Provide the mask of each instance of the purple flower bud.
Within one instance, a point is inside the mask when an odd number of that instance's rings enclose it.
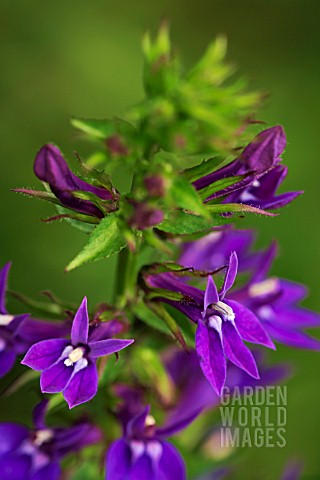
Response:
[[[158,175],[151,175],[144,178],[144,183],[150,197],[159,197],[161,198],[165,196],[166,190],[166,184],[165,179]]]
[[[101,187],[97,187],[89,183],[82,180],[72,173],[58,148],[52,144],[47,144],[39,150],[36,156],[34,164],[34,171],[37,177],[42,181],[48,183],[52,192],[59,200],[63,206],[75,210],[84,214],[101,218],[105,217],[103,211],[91,201],[74,197],[73,192],[88,192],[94,195],[99,199],[103,201],[112,200],[113,197],[111,192],[105,188]]]
[[[162,222],[164,218],[163,212],[159,209],[153,207],[144,202],[135,202],[131,202],[134,208],[134,212],[130,218],[128,222],[131,227],[140,230],[154,226]]]

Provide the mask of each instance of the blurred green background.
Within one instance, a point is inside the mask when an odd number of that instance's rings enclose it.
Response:
[[[114,260],[92,264],[67,275],[62,272],[66,264],[80,249],[86,240],[83,234],[63,223],[44,224],[39,221],[55,212],[50,205],[21,197],[9,191],[16,186],[41,187],[33,175],[32,164],[35,153],[42,144],[54,140],[70,158],[75,148],[85,155],[89,147],[77,140],[69,124],[69,116],[100,118],[121,114],[142,96],[140,39],[146,28],[154,31],[163,15],[170,19],[173,40],[189,66],[197,59],[212,38],[223,31],[229,38],[229,57],[251,81],[252,86],[271,93],[260,116],[269,125],[280,123],[284,125],[289,140],[284,160],[290,171],[284,189],[304,189],[306,194],[274,219],[258,218],[243,225],[256,225],[260,232],[260,244],[266,244],[275,237],[279,240],[281,254],[273,272],[310,285],[310,296],[305,302],[306,306],[320,311],[319,283],[320,245],[319,208],[319,183],[320,167],[318,155],[320,132],[319,122],[320,42],[319,26],[320,4],[318,0],[157,0],[149,1],[63,0],[2,0],[0,5],[1,27],[1,178],[1,264],[13,260],[10,287],[33,296],[43,289],[50,289],[65,299],[79,302],[84,294],[88,294],[90,304],[110,298],[113,287]],[[272,359],[295,361],[296,377],[288,382],[288,405],[287,446],[282,449],[251,449],[244,454],[238,475],[238,479],[276,479],[287,458],[298,457],[304,461],[306,478],[320,478],[319,403],[320,392],[319,377],[320,358],[316,353],[300,352],[280,347]],[[15,414],[20,419],[23,409]]]

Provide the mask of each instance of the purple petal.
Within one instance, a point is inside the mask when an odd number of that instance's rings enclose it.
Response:
[[[287,327],[283,325],[272,323],[267,321],[263,323],[268,332],[274,340],[280,343],[293,347],[299,348],[320,351],[320,340],[319,340],[308,335],[293,328]]]
[[[275,126],[260,132],[255,138],[244,150],[240,158],[246,163],[248,169],[260,173],[264,172],[274,165],[285,148],[286,140],[285,132],[281,126]]]
[[[146,454],[142,454],[136,461],[132,466],[130,480],[146,480],[157,479],[157,476],[154,471],[153,464],[152,460],[150,456]]]
[[[314,312],[310,310],[300,307],[296,307],[292,306],[283,308],[275,306],[273,309],[273,317],[276,322],[289,327],[296,328],[307,328],[316,327],[320,326],[320,317],[319,313]]]
[[[201,368],[205,376],[217,394],[221,396],[221,391],[225,383],[226,375],[226,363],[223,349],[219,333],[212,329],[207,328],[201,321],[199,321],[196,333],[196,350]]]
[[[298,302],[304,299],[308,295],[308,290],[306,286],[301,284],[284,279],[279,279],[282,292],[281,301],[289,304]]]
[[[232,309],[235,315],[235,322],[239,333],[243,340],[254,343],[263,345],[272,349],[276,349],[272,341],[262,326],[260,322],[253,312],[244,306],[237,302],[231,300],[225,301]]]
[[[244,344],[241,338],[234,325],[230,321],[226,321],[222,323],[223,339],[223,343],[225,354],[229,359],[233,363],[240,368],[245,371],[250,375],[255,378],[259,378],[257,367],[253,356],[248,348]]]
[[[119,351],[125,348],[134,342],[134,340],[111,339],[105,339],[107,340],[102,340],[90,343],[89,342],[90,350],[90,358],[96,358],[114,353]]]
[[[17,424],[13,423],[0,423],[0,456],[5,455],[11,451],[17,450],[24,441],[28,438],[29,432],[27,428]]]
[[[69,382],[73,373],[73,367],[64,365],[64,360],[62,360],[57,363],[53,365],[49,368],[43,371],[40,378],[40,385],[42,393],[57,393],[61,392],[65,389]]]
[[[232,162],[205,176],[200,178],[193,182],[193,186],[198,190],[200,190],[210,185],[215,182],[224,178],[228,178],[229,177],[238,175],[242,165],[238,158]]]
[[[59,464],[60,463],[51,463],[36,471],[32,476],[30,480],[59,480],[61,477],[61,468]]]
[[[71,343],[65,339],[52,339],[42,341],[32,346],[29,350],[24,358],[21,363],[37,371],[41,371],[47,369],[57,361],[60,357],[65,347]]]
[[[87,299],[85,296],[74,318],[71,332],[71,336],[72,344],[75,346],[80,345],[78,344],[86,345],[88,340],[89,324],[89,320],[87,308]]]
[[[211,275],[207,277],[207,283],[205,292],[204,297],[204,315],[207,309],[207,308],[210,304],[215,303],[219,301],[219,298],[216,286],[213,279]]]
[[[46,321],[35,319],[28,317],[22,324],[19,329],[19,339],[26,345],[28,345],[28,349],[32,344],[48,339],[54,339],[68,336],[70,329],[69,325],[65,322],[61,322],[45,320]]]
[[[32,413],[33,423],[33,424],[37,429],[41,429],[45,428],[45,417],[49,402],[49,401],[45,399],[36,405]]]
[[[166,437],[170,437],[184,429],[194,421],[198,416],[202,410],[202,407],[196,410],[196,412],[193,408],[193,412],[187,416],[184,416],[184,418],[180,418],[177,422],[173,423],[173,422],[167,424],[165,427],[157,428],[156,433],[157,436]]]
[[[232,252],[230,255],[227,271],[225,276],[223,285],[219,293],[219,296],[223,299],[226,293],[233,285],[237,274],[238,268],[238,260],[236,252]]]
[[[89,344],[95,341],[102,340],[113,337],[119,335],[123,331],[124,327],[123,322],[116,319],[114,319],[107,322],[98,323],[96,326],[90,327],[89,332]]]
[[[159,464],[159,478],[156,480],[186,480],[186,471],[184,462],[179,452],[174,446],[167,442],[161,442],[163,451]]]
[[[94,362],[89,364],[89,365],[78,372],[73,376],[70,382],[67,386],[63,392],[63,395],[68,404],[70,409],[78,405],[86,402],[92,399],[96,395],[98,387],[98,377],[97,368]]]
[[[127,432],[126,432],[128,436],[133,437],[137,435],[142,435],[144,432],[146,419],[150,411],[150,405],[148,405],[128,422],[127,428]]]
[[[16,359],[16,354],[13,350],[9,350],[7,349],[0,352],[0,378],[1,378],[7,374],[13,367],[15,363]]]
[[[7,314],[6,305],[6,293],[8,277],[9,272],[11,267],[11,263],[9,261],[0,271],[0,314]]]
[[[102,438],[101,431],[95,426],[88,423],[82,423],[73,427],[58,429],[55,430],[55,447],[57,451],[59,456],[65,456],[67,453],[79,450],[88,445],[99,442]]]
[[[106,480],[122,480],[131,478],[129,477],[131,469],[131,452],[130,448],[127,443],[123,440],[118,440],[112,443],[107,453],[106,460]]]
[[[49,183],[51,190],[64,206],[84,213],[102,218],[103,214],[99,208],[89,201],[75,198],[72,194],[72,191],[87,191],[92,193],[104,200],[108,200],[112,199],[112,195],[107,189],[96,187],[80,179],[72,173],[58,148],[53,145],[48,144],[41,148],[35,158],[34,169],[36,176],[43,181]]]
[[[8,454],[0,459],[0,464],[1,480],[21,480],[28,479],[30,470],[31,470],[32,458],[30,455],[14,454]]]

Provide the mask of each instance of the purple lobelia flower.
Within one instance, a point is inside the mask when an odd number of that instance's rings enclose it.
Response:
[[[96,362],[97,358],[117,352],[131,344],[133,340],[114,339],[97,337],[95,332],[89,336],[89,321],[86,298],[84,298],[74,318],[71,331],[71,339],[51,339],[37,343],[30,348],[22,362],[24,364],[37,371],[41,371],[40,384],[42,393],[55,393],[62,392],[70,408],[90,400],[95,396],[98,386],[98,376]]]
[[[68,166],[59,149],[55,145],[47,144],[40,149],[36,156],[34,164],[34,171],[37,177],[44,182],[48,183],[53,194],[58,198],[62,205],[66,207],[87,215],[103,218],[105,214],[102,209],[98,207],[99,201],[111,201],[114,197],[111,191],[101,186],[96,186],[84,181],[72,173]],[[76,197],[72,192],[87,192],[92,195],[93,199],[96,198],[96,201],[93,201]]]
[[[185,428],[198,415],[199,411],[190,416],[162,428],[158,428],[154,419],[150,414],[150,407],[148,406],[131,418],[124,426],[124,435],[122,439],[113,442],[107,454],[106,461],[106,480],[186,480],[186,473],[183,460],[175,447],[164,439],[171,436]]]
[[[303,192],[289,192],[277,196],[276,191],[287,175],[287,167],[280,164],[281,160],[280,157],[286,145],[286,139],[284,131],[281,126],[275,126],[261,132],[243,151],[240,157],[229,164],[204,177],[197,180],[194,183],[195,188],[200,191],[217,181],[235,176],[245,176],[241,180],[230,186],[217,191],[207,197],[206,202],[219,197],[224,197],[223,203],[242,203],[265,210],[283,207],[292,201]]]
[[[266,251],[260,253],[256,268],[248,283],[241,288],[232,292],[231,298],[244,304],[259,318],[265,329],[274,340],[297,348],[302,348],[320,350],[320,341],[303,332],[305,328],[320,327],[320,315],[307,309],[297,305],[306,295],[306,288],[302,285],[287,280],[274,277],[268,277],[268,273],[276,254],[276,245],[272,244]]]
[[[200,365],[205,376],[219,396],[226,381],[227,359],[253,377],[259,378],[257,367],[253,356],[243,341],[262,345],[274,349],[274,345],[255,314],[245,306],[237,301],[231,299],[228,292],[232,287],[236,277],[238,266],[237,254],[233,252],[230,257],[222,288],[218,291],[212,277],[209,275],[205,292],[185,284],[170,273],[151,276],[148,280],[153,287],[175,291],[184,296],[184,300],[180,301],[167,300],[164,296],[163,300],[181,311],[197,324],[195,344]]]
[[[47,427],[44,420],[48,402],[45,400],[36,406],[33,413],[34,427],[30,429],[22,425],[14,423],[4,423],[0,424],[0,468],[2,480],[58,480],[61,475],[60,460],[70,453],[79,451],[86,446],[101,441],[101,433],[99,429],[89,423],[81,423],[67,428],[61,427]]]
[[[18,355],[23,354],[28,350],[33,343],[52,337],[59,337],[66,334],[67,328],[66,324],[62,322],[57,322],[43,321],[30,318],[29,314],[17,315],[12,315],[7,312],[5,304],[6,300],[7,279],[11,264],[7,263],[0,271],[0,378],[8,373],[14,365]]]

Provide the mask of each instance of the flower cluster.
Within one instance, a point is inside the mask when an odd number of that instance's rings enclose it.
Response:
[[[319,351],[320,341],[305,330],[320,326],[320,315],[299,305],[307,293],[304,286],[269,274],[278,249],[275,242],[262,251],[253,249],[255,234],[250,230],[238,230],[232,226],[238,216],[249,214],[276,215],[269,210],[283,208],[300,195],[301,191],[277,193],[288,172],[282,160],[287,138],[281,125],[267,128],[254,137],[250,127],[260,95],[248,93],[238,82],[232,83],[230,66],[224,61],[225,45],[221,38],[210,47],[200,62],[187,75],[181,71],[179,59],[173,55],[167,31],[164,25],[154,42],[147,36],[144,41],[146,99],[129,112],[126,120],[96,120],[73,119],[72,124],[97,144],[96,162],[79,160],[81,174],[74,174],[58,147],[47,143],[35,154],[34,171],[45,190],[19,188],[14,191],[54,203],[57,212],[51,219],[64,219],[89,234],[86,246],[67,266],[67,270],[119,254],[113,304],[103,302],[89,311],[86,296],[77,310],[72,303],[63,303],[50,293],[48,308],[19,294],[32,313],[13,315],[6,310],[8,263],[0,272],[0,376],[11,375],[6,396],[15,395],[23,385],[37,392],[39,375],[42,402],[35,407],[31,429],[16,423],[0,423],[0,476],[5,480],[57,480],[62,478],[61,461],[70,453],[74,462],[63,461],[63,478],[73,478],[80,450],[92,444],[92,457],[83,451],[84,478],[114,480],[186,480],[188,463],[198,464],[197,478],[223,478],[233,472],[230,466],[214,470],[214,464],[208,465],[209,477],[202,477],[205,436],[213,434],[218,425],[210,414],[220,403],[224,387],[242,392],[248,387],[273,385],[287,378],[290,370],[286,365],[269,365],[265,349],[274,351],[277,343]],[[119,192],[103,169],[116,169],[119,165],[131,174],[131,192]],[[50,423],[61,417],[63,427],[47,426],[44,420],[50,394]],[[33,316],[39,308],[50,317],[46,321]],[[289,465],[284,475],[299,475],[299,469]],[[151,246],[155,252],[149,264],[145,264]],[[182,439],[195,438],[194,446]],[[10,372],[14,367],[18,373],[16,377]]]

